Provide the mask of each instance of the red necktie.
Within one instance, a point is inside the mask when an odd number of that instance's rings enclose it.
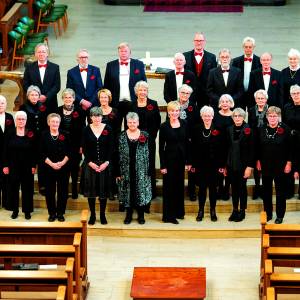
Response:
[[[86,71],[87,72],[88,72],[88,68],[80,68],[80,72]]]
[[[271,72],[263,72],[263,75],[270,75],[271,77]]]
[[[222,70],[222,74],[223,73],[229,72],[229,68],[228,70]]]
[[[120,62],[120,65],[123,65],[128,66],[128,62]]]
[[[184,72],[176,72],[176,75],[184,75]]]
[[[252,58],[250,58],[244,57],[244,61],[252,62]]]
[[[194,52],[194,54],[195,56],[200,55],[198,56],[203,56],[203,52]]]
[[[44,67],[45,69],[47,66],[47,64],[42,64],[38,65],[39,67],[40,68]]]

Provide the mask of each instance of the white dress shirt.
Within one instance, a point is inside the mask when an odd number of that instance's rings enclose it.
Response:
[[[176,83],[177,99],[179,98],[178,95],[178,89],[182,86],[183,82],[183,75],[181,74],[176,75],[176,72],[184,72],[184,70],[175,70]]]
[[[44,67],[39,67],[39,71],[42,84],[43,82],[46,68]],[[43,65],[47,64],[47,60],[45,63],[42,63],[38,61],[38,67],[39,65]]]
[[[80,70],[80,73],[84,87],[85,88],[86,88],[87,76],[87,71],[86,72],[85,70],[81,72]],[[79,69],[84,69],[88,68],[88,66],[84,67],[79,65]]]
[[[227,87],[228,78],[229,74],[229,72],[224,72],[222,73],[225,85]],[[224,70],[222,67],[222,72]]]
[[[252,60],[251,62],[247,61],[244,61],[244,78],[243,82],[245,91],[247,91],[248,90],[250,75],[251,70],[252,66],[253,59],[253,55],[250,57]]]
[[[270,75],[263,75],[263,79],[264,83],[265,91],[268,91],[269,86],[270,82]],[[271,70],[270,71],[271,73]]]
[[[0,115],[0,126],[3,132],[5,131],[5,112],[1,114]]]
[[[128,60],[128,66],[119,64],[119,73],[120,91],[120,97],[119,99],[120,101],[125,100],[131,101],[131,99],[129,87],[130,66],[130,60]]]

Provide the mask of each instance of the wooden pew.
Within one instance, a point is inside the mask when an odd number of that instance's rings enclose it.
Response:
[[[66,286],[62,285],[60,285],[55,293],[53,291],[54,295],[53,297],[51,292],[40,292],[36,291],[22,292],[1,292],[0,295],[0,299],[4,299],[9,300],[13,299],[16,300],[24,300],[43,299],[66,300]]]
[[[60,270],[49,270],[26,271],[0,270],[0,291],[52,291],[56,291],[60,285],[66,285],[66,300],[72,300],[77,299],[77,295],[73,293],[73,276],[74,258],[68,258],[65,265],[64,269]]]
[[[60,265],[64,264],[68,257],[74,257],[74,273],[75,291],[79,299],[81,299],[82,284],[81,279],[81,275],[83,272],[81,271],[80,254],[81,233],[75,233],[74,238],[73,245],[41,245],[9,244],[0,244],[0,263],[4,263],[4,270],[11,270],[13,266],[13,263],[23,263],[54,264]]]
[[[85,273],[81,274],[83,286],[86,294],[89,286],[87,262],[87,227],[88,211],[83,209],[80,222],[62,222],[64,223],[56,222],[52,223],[46,222],[0,222],[0,244],[27,244],[64,245],[68,244],[72,245],[75,233],[79,232],[82,234],[80,246],[80,255],[81,269]]]

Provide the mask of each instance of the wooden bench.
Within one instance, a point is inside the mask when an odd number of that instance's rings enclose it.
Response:
[[[62,300],[66,300],[66,286],[62,285],[61,285],[57,288],[57,292],[41,292],[37,291],[19,292],[4,292],[4,291],[0,293],[0,299],[13,300],[11,299],[18,300],[31,300],[35,299],[35,300],[39,299],[42,300],[47,299]]]
[[[9,244],[0,244],[0,263],[4,263],[4,270],[11,270],[13,267],[13,263],[26,263],[33,264],[31,263],[44,264],[52,264],[63,265],[68,257],[74,257],[74,274],[73,272],[75,287],[75,291],[79,299],[81,298],[82,289],[82,285],[81,278],[84,273],[84,270],[81,270],[80,253],[81,233],[75,233],[74,240],[72,245],[41,245]]]
[[[72,300],[77,299],[77,295],[73,293],[73,276],[74,258],[67,258],[65,267],[61,270],[42,270],[28,271],[0,270],[0,292],[15,291],[56,291],[60,285],[66,285],[66,300]]]

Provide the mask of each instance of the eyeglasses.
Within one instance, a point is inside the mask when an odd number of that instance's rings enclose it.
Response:
[[[234,115],[231,117],[236,118],[242,118],[244,116],[240,115]]]
[[[194,42],[204,42],[206,40],[194,40]]]
[[[87,59],[89,57],[87,56],[79,56],[80,59]]]
[[[291,95],[300,95],[300,92],[292,92]]]
[[[181,91],[180,94],[187,95],[191,94],[189,92],[185,92]]]

